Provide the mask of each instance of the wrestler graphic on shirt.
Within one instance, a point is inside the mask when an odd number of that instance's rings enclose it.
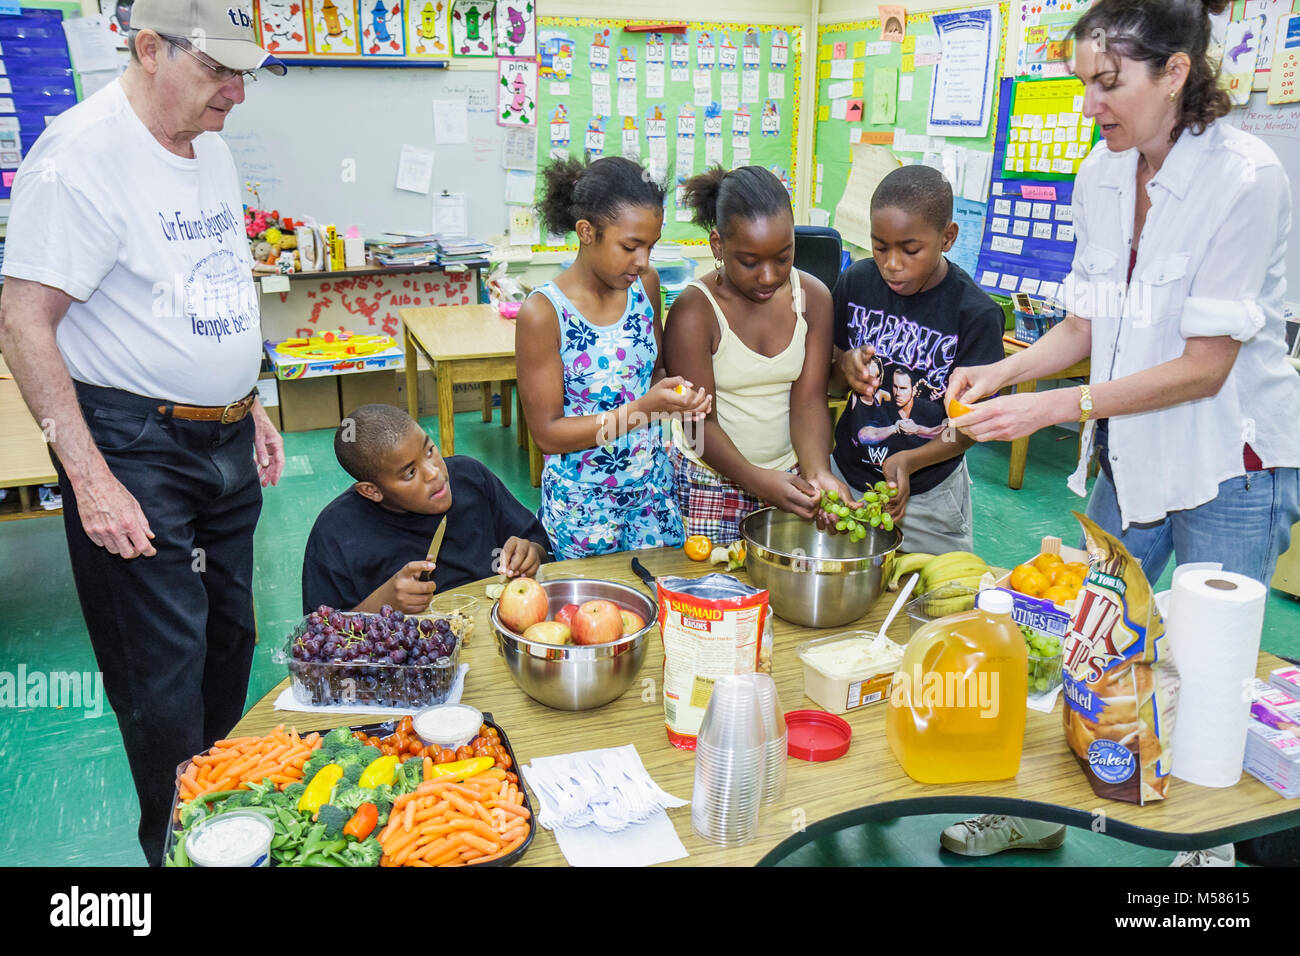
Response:
[[[895,366],[892,370],[892,396],[898,420],[889,425],[867,425],[858,430],[857,439],[859,444],[879,444],[898,434],[931,439],[943,433],[943,421],[931,426],[925,426],[915,421],[913,416],[922,410],[926,412],[925,418],[935,418],[935,409],[928,407],[935,404],[917,396],[913,373],[905,367]]]

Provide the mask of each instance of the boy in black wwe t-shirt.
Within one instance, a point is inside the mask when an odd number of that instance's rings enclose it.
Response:
[[[897,485],[901,492],[889,508],[902,529],[904,550],[936,553],[973,548],[969,483],[963,456],[972,441],[947,425],[942,399],[954,368],[989,364],[1002,359],[1003,312],[962,269],[945,259],[959,228],[952,220],[952,192],[942,173],[925,166],[907,166],[883,179],[872,200],[873,258],[858,261],[841,275],[835,290],[835,366],[832,379],[853,389],[836,428],[833,467],[846,482],[861,493],[882,479]]]

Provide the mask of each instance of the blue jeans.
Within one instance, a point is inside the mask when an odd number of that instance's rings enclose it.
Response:
[[[1172,512],[1161,521],[1148,524],[1131,524],[1124,533],[1114,486],[1104,473],[1098,476],[1087,507],[1087,516],[1120,540],[1139,562],[1152,585],[1160,578],[1172,553],[1177,563],[1220,562],[1225,571],[1240,573],[1269,585],[1279,556],[1288,549],[1292,527],[1300,518],[1300,469],[1280,469],[1257,471],[1221,482],[1217,498],[1195,508]]]

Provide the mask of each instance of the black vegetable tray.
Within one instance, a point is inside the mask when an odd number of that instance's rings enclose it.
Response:
[[[500,740],[510,757],[511,771],[519,777],[519,789],[523,796],[523,805],[529,812],[529,831],[522,844],[508,855],[489,862],[469,865],[483,868],[511,866],[521,858],[531,845],[535,836],[537,827],[536,814],[529,799],[518,759],[503,728],[493,720],[491,713],[482,713],[483,723],[497,730]],[[382,737],[394,733],[400,721],[400,719],[349,726],[351,732],[361,731],[370,736]],[[175,826],[180,804],[179,789],[174,792],[164,856],[164,860],[171,856],[179,830]],[[177,768],[177,779],[181,776],[189,765],[188,761]],[[323,737],[334,727],[315,731]],[[306,736],[314,731],[308,731],[299,735]]]

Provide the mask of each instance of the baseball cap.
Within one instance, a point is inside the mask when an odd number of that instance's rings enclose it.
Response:
[[[130,25],[132,29],[150,29],[162,35],[188,40],[194,47],[223,66],[238,71],[266,68],[277,75],[285,75],[286,65],[258,45],[255,38],[255,20],[251,4],[237,0],[135,0],[131,14]]]

